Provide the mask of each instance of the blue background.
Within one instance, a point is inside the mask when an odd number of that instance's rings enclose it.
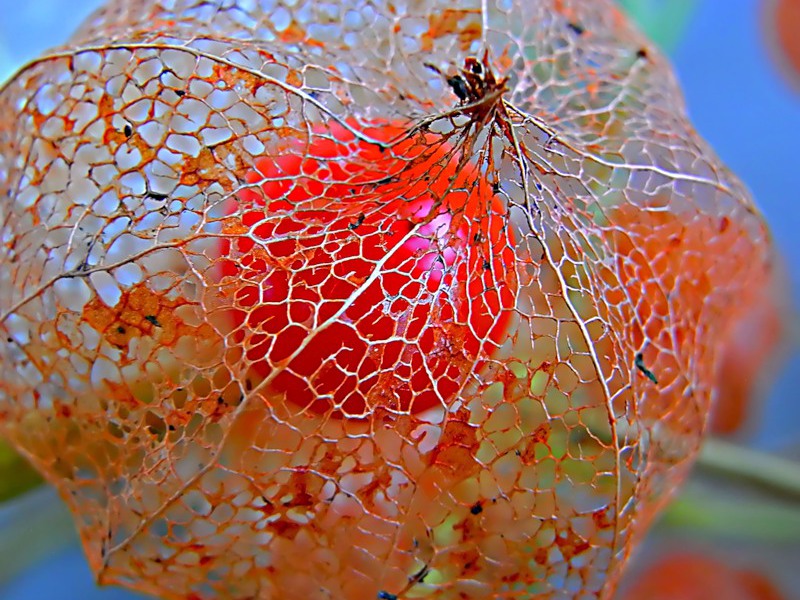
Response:
[[[745,181],[765,214],[788,264],[793,306],[800,295],[800,200],[799,196],[800,158],[798,151],[800,128],[800,85],[794,87],[785,81],[767,51],[762,12],[763,0],[700,0],[683,36],[670,54],[684,88],[691,117],[699,132],[708,139],[727,164]],[[0,81],[6,80],[23,61],[35,57],[46,48],[63,42],[91,10],[99,4],[99,0],[34,0],[28,3],[17,0],[0,0]],[[118,589],[97,589],[74,536],[64,545],[11,581],[0,580],[0,598],[27,600],[37,598],[119,600],[140,597]],[[800,387],[800,357],[795,353],[789,360],[764,409],[763,414],[748,443],[770,450],[797,449],[800,441],[800,404],[796,392]],[[10,523],[37,518],[28,506],[16,505],[0,509],[0,540]],[[9,559],[7,545],[0,544],[0,564]],[[51,491],[41,491],[43,502],[53,504]]]

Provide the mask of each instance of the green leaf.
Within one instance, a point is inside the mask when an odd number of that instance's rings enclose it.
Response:
[[[697,5],[696,0],[618,0],[619,4],[644,33],[657,45],[663,50],[667,52],[674,50],[681,38],[688,22]]]
[[[21,495],[29,490],[42,484],[43,480],[37,471],[5,441],[0,438],[0,502],[5,502]]]

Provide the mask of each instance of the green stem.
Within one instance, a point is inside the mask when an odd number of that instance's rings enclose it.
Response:
[[[661,523],[670,528],[680,528],[689,529],[694,535],[701,533],[722,537],[764,541],[772,543],[796,543],[800,536],[800,510],[774,502],[759,500],[728,499],[718,492],[690,482],[681,494],[664,512]]]
[[[702,470],[714,472],[731,479],[737,480],[757,488],[765,488],[795,500],[800,500],[800,463],[714,438],[706,439],[697,461],[697,467]]]
[[[800,509],[796,506],[800,496],[800,464],[783,458],[712,438],[706,440],[697,460],[697,470],[701,472],[701,476],[691,480],[663,514],[662,523],[668,527],[687,528],[694,532],[742,539],[792,543],[800,539]],[[723,477],[728,485],[710,483],[702,477],[703,472]],[[730,483],[738,483],[744,490],[770,493],[759,496],[731,489]]]

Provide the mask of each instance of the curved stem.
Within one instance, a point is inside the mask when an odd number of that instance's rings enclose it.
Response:
[[[800,511],[784,503],[762,500],[731,499],[715,490],[690,482],[678,498],[671,503],[663,514],[661,524],[671,529],[677,528],[688,529],[692,537],[701,534],[744,540],[794,544],[800,537]]]
[[[713,438],[709,438],[705,441],[697,460],[697,468],[706,471],[710,471],[758,488],[765,488],[795,500],[800,500],[800,463],[781,457]]]

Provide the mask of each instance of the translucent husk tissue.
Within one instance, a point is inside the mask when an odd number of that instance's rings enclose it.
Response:
[[[0,89],[0,432],[55,485],[74,512],[89,562],[101,583],[121,584],[165,598],[359,599],[610,598],[630,551],[684,476],[699,446],[723,360],[736,328],[772,288],[774,256],[767,228],[744,188],[691,128],[670,66],[609,0],[400,1],[116,0],[90,17],[69,43],[28,64]]]

